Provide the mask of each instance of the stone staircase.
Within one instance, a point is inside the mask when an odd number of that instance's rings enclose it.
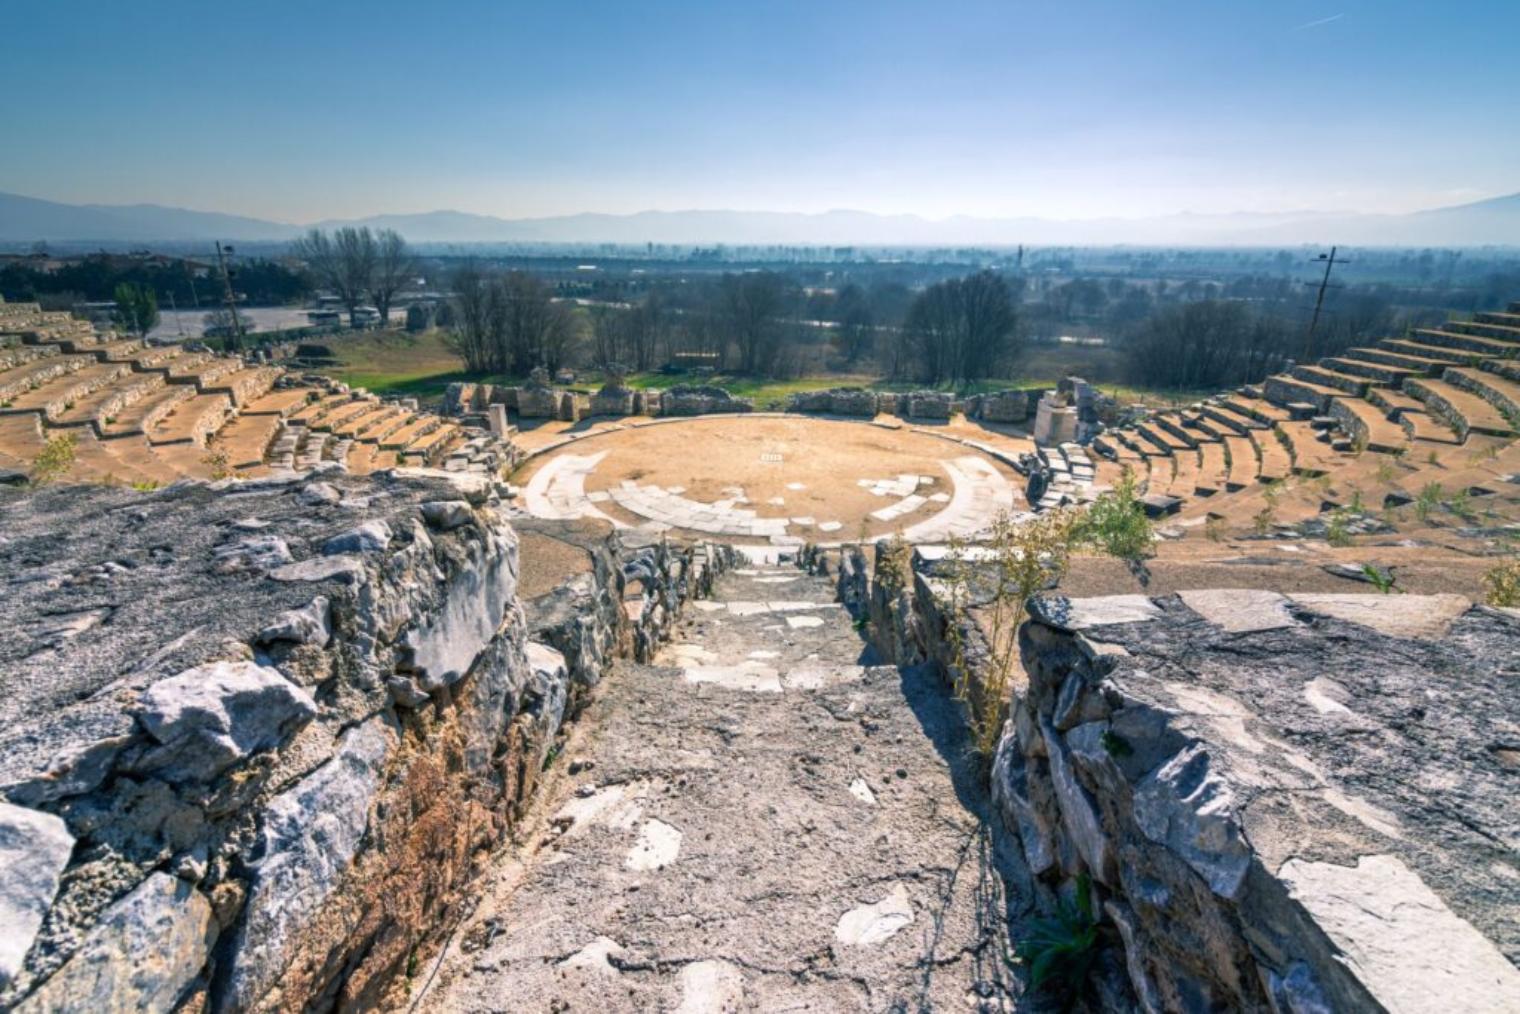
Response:
[[[414,402],[387,402],[337,383],[298,381],[281,369],[176,345],[155,346],[109,334],[97,335],[90,324],[25,303],[0,305],[0,469],[24,473],[51,438],[67,433],[75,439],[75,463],[66,478],[77,481],[125,481],[154,485],[231,470],[240,474],[310,470],[325,461],[337,461],[360,473],[404,466],[497,473],[519,460],[511,443],[418,409]]]
[[[956,706],[929,667],[877,666],[827,579],[782,566],[759,565],[721,576],[711,600],[692,602],[672,641],[650,665],[619,663],[583,716],[584,737],[571,740],[549,770],[564,779],[545,803],[549,831],[523,865],[484,889],[481,903],[457,937],[479,945],[447,951],[431,987],[412,998],[424,1012],[496,1009],[636,1011],[1011,1009],[1020,987],[1010,974],[1002,860],[987,837],[984,783],[962,742]]]
[[[1478,313],[1472,320],[1415,330],[1410,337],[1387,339],[1269,377],[1262,384],[1213,398],[1184,410],[1155,413],[1135,425],[1107,431],[1093,442],[1094,450],[1110,461],[1132,467],[1146,482],[1147,492],[1184,500],[1235,491],[1297,475],[1314,476],[1334,473],[1348,451],[1401,455],[1422,444],[1436,454],[1440,446],[1464,444],[1470,436],[1513,440],[1520,422],[1520,303],[1511,303],[1505,312]]]

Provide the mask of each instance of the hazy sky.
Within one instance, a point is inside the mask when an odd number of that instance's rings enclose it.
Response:
[[[697,208],[820,211],[835,208],[942,215],[1139,216],[1179,211],[1412,210],[1520,191],[1520,0],[1015,0],[839,3],[762,0],[530,4],[491,0],[261,0],[251,3],[96,0],[4,0],[5,59],[0,60],[0,190],[70,202],[161,203],[293,221],[446,208],[511,216]]]

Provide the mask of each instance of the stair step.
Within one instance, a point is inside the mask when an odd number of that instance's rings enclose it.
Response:
[[[1224,445],[1218,442],[1210,442],[1199,445],[1200,466],[1194,490],[1200,495],[1209,495],[1226,489],[1228,485],[1228,467]]]
[[[1424,412],[1425,408],[1424,403],[1402,391],[1389,388],[1374,388],[1369,391],[1367,399],[1369,403],[1382,410],[1387,418],[1396,420],[1404,411]]]
[[[1354,440],[1371,451],[1386,453],[1394,453],[1407,445],[1408,437],[1403,428],[1397,423],[1390,421],[1383,410],[1367,401],[1347,397],[1334,399],[1330,408],[1331,414]]]
[[[1249,437],[1236,435],[1224,437],[1224,445],[1227,449],[1229,458],[1229,469],[1226,484],[1233,489],[1243,488],[1257,481],[1259,470],[1259,460],[1255,446]]]
[[[1331,399],[1347,393],[1343,388],[1322,385],[1285,374],[1280,374],[1267,378],[1264,385],[1264,391],[1268,399],[1279,406],[1302,402],[1312,405],[1316,413],[1323,412]]]
[[[1441,329],[1416,329],[1414,333],[1421,342],[1456,349],[1479,353],[1485,356],[1504,358],[1520,355],[1520,345],[1504,341]]]
[[[1514,435],[1510,424],[1496,407],[1478,395],[1441,379],[1421,378],[1406,381],[1405,391],[1424,402],[1430,414],[1441,418],[1453,427],[1464,439],[1471,432],[1502,436]]]
[[[173,411],[177,405],[196,396],[195,387],[187,385],[167,385],[118,410],[110,420],[102,419],[97,428],[103,438],[120,438],[143,434],[162,417]]]
[[[233,410],[230,398],[224,393],[197,394],[175,405],[173,409],[147,429],[148,441],[154,445],[188,443],[204,445],[208,437],[219,429]]]
[[[1513,421],[1520,420],[1520,383],[1494,372],[1470,367],[1452,367],[1443,374],[1443,379],[1454,386],[1478,395],[1498,410],[1510,428],[1514,429]]]
[[[1373,382],[1378,386],[1398,386],[1405,377],[1424,375],[1428,371],[1374,361],[1369,361],[1353,358],[1349,356],[1328,358],[1321,361],[1321,366],[1340,374],[1364,378]]]
[[[1273,430],[1254,430],[1250,436],[1259,460],[1258,477],[1263,481],[1275,481],[1287,478],[1292,473],[1292,458]]]
[[[1446,330],[1509,343],[1520,343],[1520,327],[1474,320],[1449,322],[1443,327]]]
[[[1403,339],[1383,339],[1378,342],[1379,347],[1392,352],[1458,364],[1475,364],[1483,359],[1483,355],[1467,350]]]
[[[1361,362],[1397,367],[1410,374],[1436,376],[1449,364],[1450,360],[1401,353],[1379,348],[1354,348],[1347,351],[1347,356],[1353,356]]]
[[[0,373],[0,408],[30,391],[67,374],[97,362],[92,357],[55,355],[22,364]]]
[[[1369,383],[1366,378],[1354,376],[1317,366],[1299,365],[1292,368],[1290,372],[1295,379],[1318,385],[1323,388],[1334,389],[1359,397],[1364,396]]]
[[[1423,411],[1408,411],[1400,414],[1398,422],[1411,439],[1428,442],[1435,442],[1459,445],[1463,442],[1462,437],[1453,429],[1443,421]]]
[[[50,424],[56,426],[93,426],[97,433],[103,435],[107,427],[124,408],[155,394],[164,388],[164,379],[161,373],[129,373],[117,382],[100,388],[75,402],[73,406],[54,417]]]
[[[98,390],[109,386],[130,372],[130,366],[120,363],[103,363],[96,361],[91,364],[61,375],[13,398],[0,411],[6,413],[38,412],[46,420],[51,420],[73,408],[77,402]]]

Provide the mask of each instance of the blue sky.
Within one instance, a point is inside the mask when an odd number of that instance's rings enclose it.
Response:
[[[592,211],[705,208],[817,211],[843,207],[929,215],[1143,216],[1181,211],[1412,210],[1520,191],[1520,60],[1506,52],[1520,36],[1520,0],[1074,0],[677,3],[339,2],[178,3],[172,0],[5,0],[6,57],[0,66],[0,190],[65,201],[152,202],[291,220],[450,208],[513,217]]]

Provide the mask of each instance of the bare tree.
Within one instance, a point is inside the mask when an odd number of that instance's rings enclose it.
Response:
[[[959,279],[951,279],[931,285],[914,299],[905,322],[907,338],[918,361],[920,379],[932,383],[988,377],[1016,351],[1017,317],[1008,285],[1002,277],[988,270]]]
[[[777,318],[783,307],[784,297],[782,279],[770,270],[737,275],[725,275],[722,284],[724,310],[734,339],[739,346],[740,366],[745,373],[754,374],[764,373],[773,365],[780,343],[780,330]]]
[[[469,260],[454,275],[454,323],[449,341],[470,372],[524,376],[540,365],[552,373],[567,364],[580,337],[577,319],[562,304],[554,302],[546,285],[532,275],[515,271],[504,275],[487,273]]]
[[[379,313],[382,326],[389,325],[389,311],[395,294],[415,276],[417,268],[416,262],[402,236],[394,230],[387,229],[379,231],[374,240],[375,253],[373,279],[370,290],[374,304]]]
[[[838,326],[836,334],[838,346],[847,363],[853,366],[869,351],[874,337],[875,321],[864,290],[856,283],[848,283],[839,289],[833,309]]]
[[[500,373],[505,369],[505,345],[501,335],[501,305],[497,280],[486,275],[473,260],[467,260],[454,274],[452,284],[454,294],[453,321],[449,341],[455,352],[463,361],[467,370],[473,373]]]
[[[330,236],[322,230],[314,228],[292,244],[292,254],[306,263],[321,285],[333,290],[348,312],[351,326],[357,327],[357,308],[372,289],[376,266],[376,247],[374,237],[368,228],[343,227],[337,230]]]

